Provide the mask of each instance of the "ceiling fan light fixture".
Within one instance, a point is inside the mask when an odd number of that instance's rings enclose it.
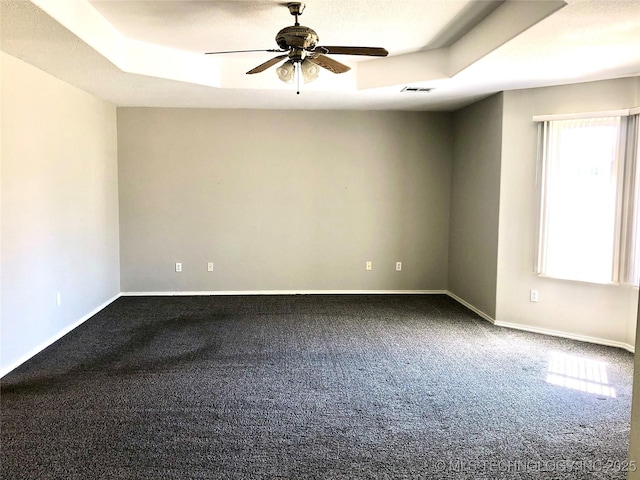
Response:
[[[308,83],[318,79],[320,67],[336,74],[348,72],[351,68],[326,55],[337,54],[383,57],[388,55],[388,50],[379,47],[327,46],[318,45],[318,35],[313,29],[300,25],[298,18],[304,10],[306,4],[299,2],[290,2],[285,4],[295,19],[295,25],[283,28],[277,34],[275,39],[280,49],[267,49],[261,51],[281,53],[245,73],[249,75],[259,73],[278,64],[281,60],[286,59],[276,70],[280,80],[285,83],[296,83],[298,95],[300,92],[300,82]],[[231,51],[206,52],[210,55],[228,53],[254,52],[258,50],[235,50]]]
[[[301,72],[305,83],[309,83],[317,79],[319,74],[319,70],[320,70],[319,66],[307,59],[304,59],[301,64]]]
[[[294,64],[291,60],[287,60],[280,66],[275,70],[280,80],[286,83],[292,83],[294,78],[295,68]]]

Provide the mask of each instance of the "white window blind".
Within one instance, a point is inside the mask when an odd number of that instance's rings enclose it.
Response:
[[[619,179],[621,172],[619,154],[620,148],[620,117],[603,117],[599,118],[549,121],[545,123],[544,137],[543,186],[541,218],[540,253],[538,267],[539,273],[550,277],[599,283],[611,283],[617,281],[616,262],[616,244],[619,234]]]
[[[640,157],[640,119],[638,115],[632,115],[627,120],[627,126],[624,138],[624,151],[625,171],[623,205],[622,232],[620,261],[621,281],[638,287],[640,279],[640,167],[637,162]]]
[[[533,119],[540,122],[541,182],[541,200],[538,249],[536,266],[538,274],[556,278],[597,283],[624,283],[638,285],[640,277],[640,167],[638,163],[640,130],[639,109],[586,114],[537,116]]]

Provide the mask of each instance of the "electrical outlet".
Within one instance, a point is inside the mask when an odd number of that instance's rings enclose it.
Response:
[[[59,306],[61,305],[61,294],[62,293],[58,292],[56,294],[56,305]]]
[[[175,266],[175,271],[178,272],[182,272],[182,263],[176,263]]]
[[[530,302],[538,302],[539,300],[539,294],[538,290],[530,290]]]
[[[207,271],[209,272],[213,272],[213,268],[214,266],[213,262],[208,262],[207,267]]]
[[[402,262],[396,262],[396,271],[401,271],[402,269]]]
[[[371,271],[372,269],[372,263],[371,261],[367,261],[366,264],[366,269],[367,271]]]

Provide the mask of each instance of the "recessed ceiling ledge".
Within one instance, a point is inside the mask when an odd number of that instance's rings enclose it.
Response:
[[[524,1],[507,1],[502,4],[475,27],[457,41],[450,47],[449,68],[449,75],[453,76],[501,46],[567,5],[563,0],[541,0],[536,2]]]
[[[536,2],[508,1],[503,3],[477,25],[449,47],[393,56],[362,62],[359,67],[358,76],[358,89],[375,88],[432,81],[450,78],[568,4],[561,0],[541,0]]]
[[[437,49],[393,56],[361,62],[358,66],[358,74],[357,83],[358,89],[364,89],[384,87],[428,81],[440,80],[449,78],[448,70],[449,48]]]
[[[162,78],[213,87],[221,87],[220,60],[188,52],[129,39],[121,34],[85,0],[29,0],[34,4],[124,72]]]

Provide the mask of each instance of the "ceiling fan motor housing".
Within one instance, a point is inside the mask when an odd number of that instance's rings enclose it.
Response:
[[[314,49],[319,41],[318,37],[315,31],[308,27],[299,25],[286,27],[279,31],[276,37],[276,41],[279,47],[284,50],[291,48]]]

